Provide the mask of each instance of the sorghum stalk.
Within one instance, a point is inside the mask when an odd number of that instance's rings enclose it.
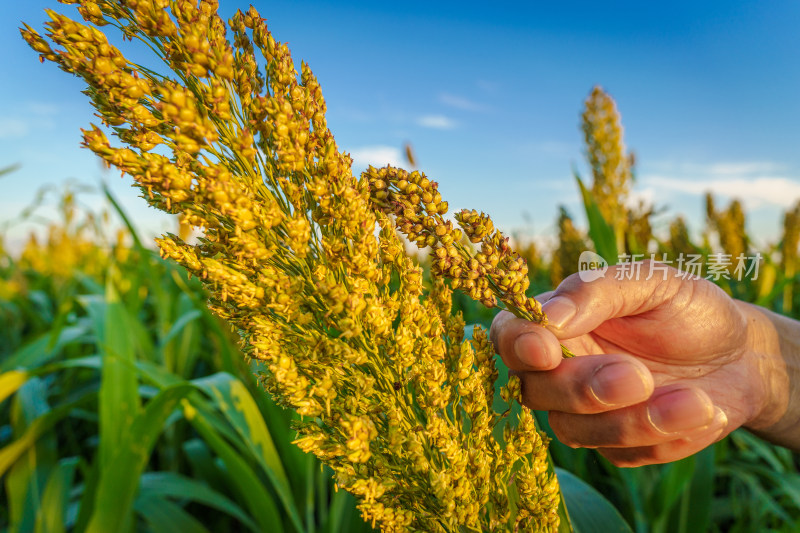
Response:
[[[467,261],[464,247],[454,233],[447,261],[439,257],[429,291],[424,290],[421,268],[408,257],[394,224],[406,224],[375,209],[372,202],[380,188],[370,182],[372,170],[359,180],[352,175],[350,157],[339,150],[325,120],[326,106],[317,80],[304,62],[297,73],[287,46],[274,40],[256,9],[236,13],[226,27],[213,0],[74,0],[87,25],[49,10],[48,41],[26,24],[21,34],[41,57],[86,80],[88,94],[105,128],[93,125],[84,132],[84,144],[110,165],[131,176],[151,206],[180,216],[204,234],[196,246],[168,233],[157,241],[163,255],[181,264],[208,288],[210,308],[240,332],[244,354],[263,362],[262,383],[280,404],[301,413],[296,444],[332,467],[339,486],[358,496],[363,517],[387,531],[552,530],[558,527],[559,488],[548,462],[546,438],[536,430],[531,412],[523,407],[515,426],[506,419],[512,402],[519,400],[520,380],[511,377],[501,396],[509,407],[498,413],[493,408],[494,385],[498,374],[486,331],[475,327],[472,340],[465,340],[463,317],[451,312],[451,292],[441,274],[455,261]],[[456,277],[488,303],[493,298],[486,287],[537,322],[545,321],[536,301],[519,296],[527,281],[523,267],[483,215],[462,212],[460,219],[470,238],[486,247],[480,269],[469,259],[469,275]],[[127,60],[99,28],[108,25],[147,45],[166,66],[166,73]],[[444,213],[447,203],[419,177],[420,197],[409,196],[409,210]],[[105,134],[109,128],[123,146],[113,146]],[[492,436],[497,426],[502,427],[502,442]]]

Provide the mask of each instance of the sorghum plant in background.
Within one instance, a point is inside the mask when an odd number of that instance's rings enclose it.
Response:
[[[784,228],[783,237],[781,243],[781,266],[787,279],[794,279],[797,271],[798,249],[798,244],[800,244],[800,201],[793,208],[785,212],[783,223]],[[785,313],[791,312],[793,307],[793,283],[787,283],[783,289],[781,309]]]
[[[294,436],[288,424],[299,415],[276,406],[262,390],[252,372],[260,363],[245,360],[236,346],[236,338],[205,306],[206,296],[198,279],[186,279],[186,270],[143,246],[135,231],[114,231],[105,212],[85,211],[86,202],[98,203],[85,188],[68,187],[59,198],[61,218],[47,222],[46,235],[34,237],[13,253],[0,249],[0,437],[0,529],[10,533],[35,531],[103,533],[110,531],[148,531],[154,533],[236,531],[296,531],[306,533],[362,532],[372,530],[360,518],[352,495],[334,489],[330,471],[290,443]],[[48,188],[14,223],[42,221],[51,202]],[[117,207],[115,214],[124,221],[130,218]]]
[[[585,237],[575,226],[572,219],[564,206],[561,206],[557,222],[558,232],[558,247],[554,250],[550,268],[550,281],[553,287],[557,286],[566,277],[576,271],[580,255],[583,251],[588,249],[588,245]]]
[[[513,425],[506,418],[519,394],[519,381],[512,379],[501,393],[507,407],[498,412],[493,408],[497,370],[485,331],[476,327],[470,340],[465,339],[463,318],[451,312],[451,290],[444,278],[489,305],[498,297],[517,312],[542,323],[539,304],[523,295],[528,283],[523,264],[485,215],[464,211],[456,217],[467,237],[482,246],[480,253],[461,242],[461,231],[440,219],[448,207],[427,177],[394,169],[371,170],[359,179],[352,176],[350,156],[340,152],[325,122],[326,107],[317,80],[304,63],[298,75],[286,45],[275,41],[256,9],[236,13],[226,27],[213,1],[163,0],[73,1],[88,25],[48,10],[47,40],[27,25],[21,34],[43,58],[86,80],[87,92],[106,129],[93,125],[84,132],[84,144],[110,165],[131,176],[151,206],[179,215],[203,233],[196,245],[169,233],[157,241],[163,255],[172,258],[202,280],[210,295],[208,306],[240,333],[244,354],[264,362],[263,385],[280,404],[301,413],[296,444],[332,467],[339,486],[358,496],[363,518],[387,530],[553,530],[559,526],[559,490],[545,444],[529,411],[523,408]],[[127,60],[98,27],[115,27],[125,38],[143,41],[167,67],[165,73]],[[430,289],[423,288],[421,269],[406,254],[398,228],[418,243],[433,246],[436,256]],[[124,143],[114,147],[104,132],[108,129]],[[495,439],[494,428],[502,427],[502,440]]]
[[[581,125],[584,134],[587,161],[592,171],[593,181],[591,191],[604,218],[613,229],[617,250],[622,251],[626,249],[626,234],[628,227],[628,208],[625,203],[631,189],[635,156],[627,152],[623,140],[623,131],[620,114],[612,97],[597,85],[586,100]]]

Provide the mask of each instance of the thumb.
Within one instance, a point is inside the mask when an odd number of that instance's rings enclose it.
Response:
[[[588,333],[609,319],[640,314],[657,309],[672,301],[674,297],[684,289],[692,289],[692,284],[706,282],[701,279],[683,279],[683,274],[674,268],[647,260],[640,263],[625,263],[609,267],[604,276],[590,281],[582,281],[578,274],[574,274],[565,279],[543,304],[543,310],[548,320],[548,327],[559,339],[571,338]]]

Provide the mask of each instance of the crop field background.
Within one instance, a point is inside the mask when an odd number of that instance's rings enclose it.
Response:
[[[0,213],[0,530],[11,532],[108,532],[121,523],[124,531],[181,532],[253,531],[354,532],[373,530],[360,516],[353,496],[335,487],[331,470],[293,444],[298,414],[277,406],[262,389],[260,362],[243,357],[231,328],[209,311],[203,286],[181,267],[160,257],[152,239],[152,223],[119,187],[84,176],[66,182],[56,175],[36,179],[58,184],[14,193],[18,203]],[[781,214],[778,232],[752,231],[764,227],[764,208],[737,188],[714,180],[704,200],[694,191],[692,215],[666,208],[636,191],[640,163],[624,145],[620,120],[613,99],[597,87],[583,104],[576,100],[572,135],[581,139],[575,153],[584,155],[554,190],[535,182],[521,195],[512,192],[525,180],[488,187],[483,179],[496,167],[480,168],[480,176],[468,173],[469,155],[455,158],[461,152],[481,153],[481,159],[506,158],[486,137],[437,144],[431,132],[451,132],[470,120],[431,113],[415,119],[423,134],[407,128],[367,150],[351,150],[359,165],[372,156],[407,167],[444,166],[448,156],[458,159],[456,171],[442,180],[459,202],[490,212],[493,205],[529,269],[530,297],[549,290],[578,269],[580,252],[592,249],[613,263],[622,255],[629,258],[696,256],[701,264],[712,264],[722,253],[756,258],[757,274],[735,276],[731,265],[712,279],[731,296],[800,319],[800,290],[797,265],[800,236],[800,195],[788,179],[768,178],[753,196],[759,199],[768,185],[785,197],[771,211]],[[591,449],[572,449],[552,439],[550,450],[556,466],[575,475],[605,497],[636,533],[794,531],[800,529],[800,456],[739,429],[725,439],[694,456],[671,464],[625,469],[615,467]],[[47,166],[17,160],[14,134],[34,125],[0,117],[0,140],[8,149],[0,153],[0,190],[6,180],[30,181],[31,166],[39,172]],[[453,304],[467,323],[489,327],[497,309],[488,309],[456,291]],[[503,203],[509,191],[531,199],[538,231],[507,214],[520,205]],[[471,100],[440,91],[438,100],[462,112],[486,112]],[[198,234],[179,219],[163,217],[160,230],[191,239]],[[345,125],[345,138],[358,145],[357,126],[342,119],[332,97],[333,121]],[[618,136],[605,143],[591,127],[603,122]],[[430,258],[414,251],[414,258],[429,272]],[[497,389],[507,384],[507,372],[497,357],[501,373]],[[546,413],[537,413],[537,420],[550,435]],[[511,173],[529,164],[523,156],[516,167],[499,171]],[[520,135],[515,132],[501,132],[502,142]],[[480,205],[484,186],[491,206]],[[23,61],[36,62],[32,52]]]
[[[0,264],[0,366],[2,381],[0,472],[3,476],[1,524],[10,531],[102,531],[104,520],[124,513],[132,530],[166,531],[355,531],[369,528],[360,521],[351,495],[334,489],[328,470],[292,445],[291,413],[275,406],[257,385],[258,363],[246,363],[230,330],[208,312],[200,285],[141,242],[133,227],[111,233],[109,220],[128,222],[123,211],[115,210],[112,196],[106,212],[87,212],[80,208],[80,192],[68,189],[45,196],[62,216],[48,225],[45,239],[32,237],[19,254],[3,249]],[[607,497],[636,531],[790,531],[797,527],[800,514],[800,462],[796,455],[740,430],[700,454],[672,464],[619,470],[590,450],[571,449],[554,440],[551,449],[556,464],[576,474]],[[738,297],[779,310],[797,308],[795,280],[782,265],[780,248],[766,249],[759,282],[725,282],[722,287]],[[522,249],[531,267],[532,293],[552,286],[554,270],[566,274],[578,266],[575,255],[557,269],[553,263],[580,239],[589,246],[584,235],[562,219],[562,246],[547,261],[531,243]],[[494,314],[466,297],[456,296],[467,323],[489,325]],[[116,412],[121,401],[132,404],[137,418],[123,424]],[[681,241],[678,237],[648,243],[672,253]],[[680,243],[704,255],[711,252],[707,243]]]

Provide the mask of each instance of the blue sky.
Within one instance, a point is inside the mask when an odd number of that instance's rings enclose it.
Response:
[[[603,86],[614,96],[622,113],[627,145],[636,152],[638,161],[637,196],[668,210],[660,219],[662,227],[676,213],[687,215],[694,230],[702,223],[702,192],[712,189],[720,198],[742,197],[750,215],[750,229],[767,240],[777,237],[782,211],[800,198],[800,136],[797,125],[800,114],[800,3],[786,0],[768,2],[532,2],[524,3],[414,2],[254,2],[278,40],[287,41],[296,59],[306,59],[319,78],[329,107],[329,124],[340,146],[352,153],[360,169],[367,163],[400,162],[403,143],[412,143],[421,169],[440,183],[440,190],[453,207],[486,210],[505,231],[521,229],[540,235],[553,235],[557,206],[564,203],[574,215],[581,215],[571,167],[585,174],[579,118],[583,101],[595,83]],[[0,167],[19,162],[21,170],[0,179],[0,223],[14,217],[42,185],[73,179],[91,183],[107,178],[141,227],[152,234],[170,222],[150,210],[117,174],[106,174],[88,151],[79,148],[79,129],[94,120],[80,83],[50,64],[41,65],[17,34],[20,19],[40,28],[46,6],[74,14],[73,7],[42,0],[7,3],[0,9],[0,45],[4,51],[0,101]],[[221,0],[224,17],[247,3]]]

